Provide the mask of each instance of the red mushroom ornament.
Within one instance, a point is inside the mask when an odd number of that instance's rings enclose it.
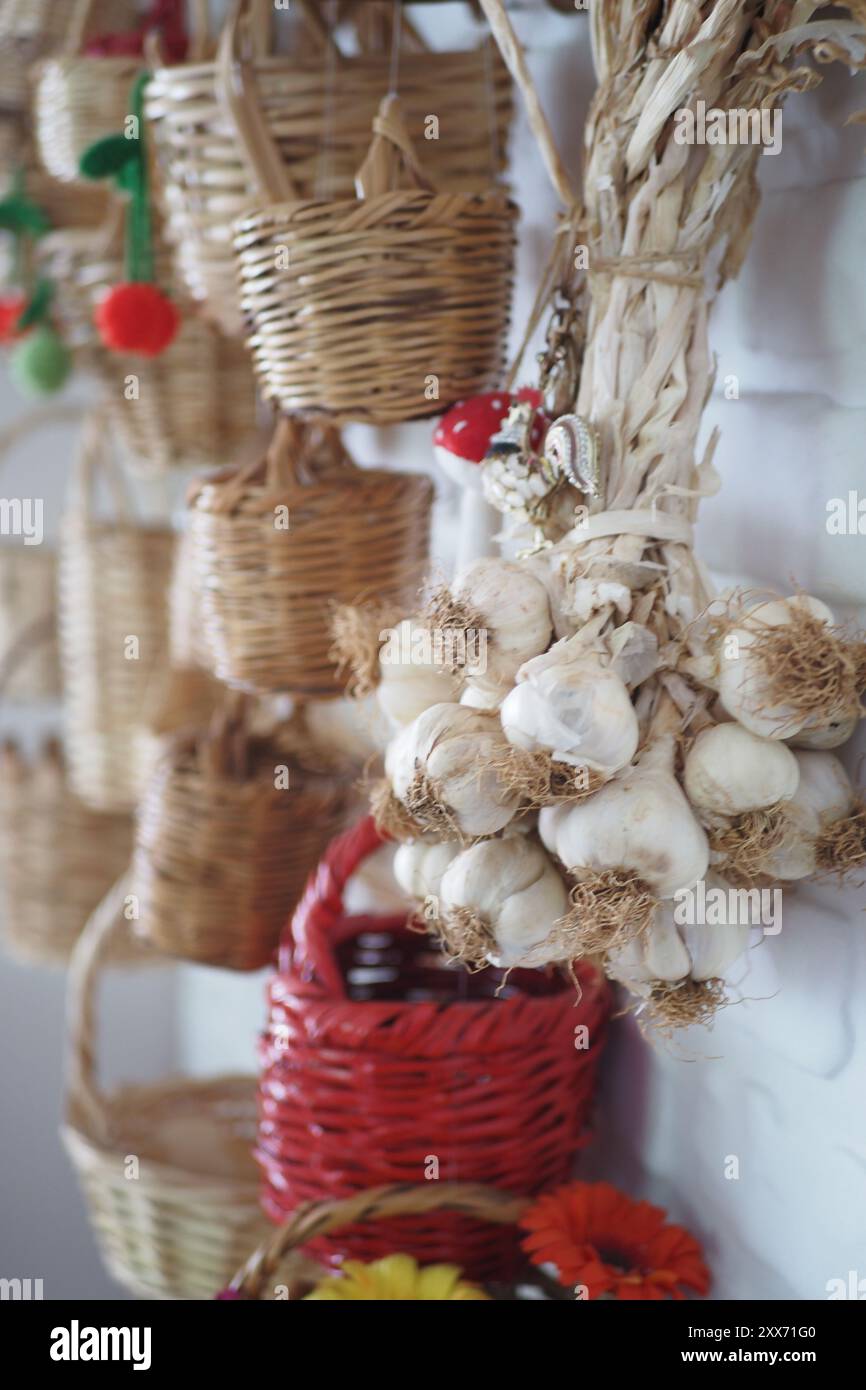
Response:
[[[487,502],[483,493],[481,468],[492,438],[500,429],[513,404],[518,401],[527,401],[537,413],[533,427],[533,445],[540,448],[547,423],[541,410],[542,396],[537,389],[525,388],[515,393],[503,390],[488,392],[459,401],[441,417],[433,436],[435,457],[446,476],[462,490],[457,560],[458,572],[475,560],[494,554],[494,538],[501,523],[499,515]]]

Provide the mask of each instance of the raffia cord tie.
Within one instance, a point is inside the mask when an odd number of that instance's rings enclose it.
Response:
[[[655,268],[659,265],[683,259],[695,259],[680,252],[665,252],[596,258],[591,256],[587,270],[588,276],[626,277],[678,287],[702,290],[705,285],[705,277],[699,271],[686,271],[681,273]]]

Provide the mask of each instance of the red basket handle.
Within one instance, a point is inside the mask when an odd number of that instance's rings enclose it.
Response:
[[[334,958],[335,928],[344,915],[343,894],[347,883],[362,862],[379,849],[389,838],[378,830],[372,816],[368,816],[331,841],[311,877],[290,921],[279,950],[279,969],[282,974],[292,969],[314,977],[335,997],[347,998],[343,976]]]

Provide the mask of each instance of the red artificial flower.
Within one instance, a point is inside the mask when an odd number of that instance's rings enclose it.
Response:
[[[666,1212],[644,1201],[634,1201],[608,1183],[575,1182],[537,1198],[519,1220],[521,1227],[530,1233],[522,1243],[534,1264],[555,1264],[559,1280],[565,1286],[585,1285],[590,1299],[605,1295],[621,1300],[683,1299],[685,1287],[705,1296],[711,1281],[698,1242],[683,1228],[666,1222]]]
[[[19,320],[27,306],[27,296],[19,291],[0,296],[0,342],[7,342],[13,340],[19,336],[16,327]]]
[[[113,351],[135,353],[148,357],[157,356],[171,344],[178,330],[180,317],[174,303],[151,283],[130,282],[115,286],[104,296],[95,309],[94,320],[103,344]]]

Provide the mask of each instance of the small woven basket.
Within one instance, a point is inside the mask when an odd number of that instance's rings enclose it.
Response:
[[[54,51],[65,47],[75,35],[81,14],[68,0],[6,0],[0,0],[0,107],[21,114],[26,113],[30,100],[30,68],[37,60]],[[133,9],[124,0],[96,0],[90,8],[89,28],[103,29],[111,17],[112,23],[125,22]]]
[[[23,190],[28,198],[44,212],[51,227],[57,229],[93,229],[105,220],[111,202],[108,190],[93,183],[65,184],[53,179],[37,165],[28,124],[20,116],[0,116],[0,198],[5,198],[14,192],[19,181],[23,182]],[[39,252],[43,241],[41,237],[35,248]]]
[[[129,863],[133,836],[132,820],[127,816],[98,814],[85,807],[69,788],[59,745],[49,742],[34,759],[26,758],[14,744],[7,743],[0,753],[0,881],[3,897],[3,939],[8,953],[26,964],[65,964],[91,912]]]
[[[67,749],[72,784],[81,799],[98,811],[133,809],[152,755],[147,715],[161,695],[160,677],[168,655],[168,589],[175,536],[169,529],[141,527],[133,522],[118,470],[106,457],[108,428],[103,412],[93,412],[86,423],[70,504],[62,525],[59,564],[60,647]],[[112,487],[116,517],[112,520],[95,517],[92,492],[99,472]]]
[[[244,148],[270,203],[238,220],[235,239],[244,316],[253,330],[249,343],[264,395],[286,411],[314,411],[341,421],[361,421],[384,425],[436,414],[458,399],[479,392],[501,380],[510,310],[517,209],[500,187],[483,193],[437,193],[416,158],[396,96],[386,96],[373,123],[373,142],[357,177],[358,198],[301,201],[257,108],[247,65],[235,61],[236,83],[227,84]]]
[[[432,486],[427,476],[357,468],[347,454],[335,429],[286,418],[279,422],[265,460],[194,483],[189,494],[192,559],[212,669],[221,681],[252,692],[333,693],[341,687],[331,658],[330,609],[334,603],[352,603],[365,596],[388,602],[414,601],[426,570]]]
[[[116,217],[108,220],[98,231],[87,233],[58,232],[47,236],[38,250],[43,269],[57,284],[57,310],[80,365],[98,380],[111,427],[123,445],[131,470],[140,475],[155,475],[173,468],[225,466],[248,448],[257,435],[255,381],[246,352],[199,316],[192,305],[181,305],[182,323],[177,337],[165,352],[153,359],[107,351],[101,343],[93,321],[94,309],[106,291],[123,279],[123,260]],[[159,281],[166,284],[170,263],[164,249],[158,258]],[[135,392],[127,389],[134,380]]]
[[[254,1125],[254,1084],[252,1078],[228,1075],[206,1080],[174,1079],[150,1085],[126,1085],[106,1094],[98,1085],[95,1064],[96,990],[102,967],[109,960],[113,940],[127,928],[121,913],[128,886],[122,880],[109,891],[89,920],[74,953],[69,977],[69,1078],[63,1141],[81,1182],[101,1254],[110,1274],[139,1298],[208,1299],[223,1287],[249,1251],[263,1238],[263,1222],[256,1203],[255,1169],[248,1148]],[[128,1176],[130,1155],[139,1161],[135,1181]]]
[[[291,764],[275,739],[253,736],[243,709],[227,706],[216,716],[209,732],[178,736],[155,769],[139,808],[132,884],[141,904],[135,930],[162,953],[238,970],[257,970],[273,959],[281,931],[302,892],[306,878],[339,824],[345,798],[333,780],[306,774]]]
[[[227,333],[238,336],[244,331],[238,304],[231,223],[263,194],[245,158],[231,117],[225,108],[218,64],[212,60],[156,68],[145,101],[160,170],[170,238],[175,245],[178,276]],[[255,8],[247,5],[238,22],[247,29],[262,115],[301,197],[349,198],[352,194],[355,172],[368,146],[371,124],[383,92],[389,86],[391,37],[386,26],[378,44],[367,43],[363,20],[381,7],[367,1],[357,8],[362,51],[352,55],[341,52],[335,37],[319,24],[292,31],[292,53],[269,54],[268,18],[274,9],[260,0]],[[511,79],[492,41],[467,52],[429,52],[405,16],[402,21],[399,84],[409,130],[422,139],[431,112],[439,117],[438,139],[428,141],[427,164],[438,185],[451,192],[473,191],[497,178],[504,168],[513,101]],[[208,50],[207,35],[198,35],[197,50],[203,60]]]
[[[140,56],[86,56],[82,51],[85,38],[93,29],[95,0],[65,0],[61,7],[71,12],[61,52],[46,58],[37,65],[33,74],[32,113],[34,136],[39,159],[46,172],[56,179],[67,182],[80,180],[79,162],[81,154],[95,141],[122,130],[130,111],[130,91],[144,63]],[[131,16],[130,9],[122,4],[110,12],[112,30],[127,22]]]
[[[590,968],[575,967],[583,991],[576,1007],[573,985],[556,975],[527,971],[469,973],[452,965],[401,917],[345,916],[342,893],[351,874],[383,842],[369,817],[332,843],[295,913],[269,993],[269,1024],[261,1042],[260,1123],[256,1154],[264,1173],[263,1206],[272,1220],[283,1223],[301,1202],[345,1197],[384,1182],[421,1182],[435,1159],[441,1181],[481,1181],[530,1195],[567,1179],[588,1117],[609,1007],[607,986]],[[346,1227],[337,1243],[323,1231],[310,1245],[314,1254],[330,1263],[346,1255],[367,1260],[398,1250],[427,1263],[454,1259],[472,1278],[505,1277],[516,1256],[515,1234],[460,1216],[432,1213],[422,1219],[409,1217]]]
[[[220,1297],[262,1302],[275,1297],[283,1301],[297,1301],[330,1271],[315,1267],[303,1253],[305,1246],[326,1236],[333,1236],[345,1228],[358,1230],[366,1223],[410,1216],[419,1220],[430,1216],[435,1226],[441,1224],[443,1217],[457,1217],[496,1227],[513,1227],[527,1205],[527,1199],[478,1183],[432,1182],[416,1185],[405,1183],[384,1185],[359,1192],[348,1198],[307,1203],[297,1208],[290,1218],[253,1254]]]

